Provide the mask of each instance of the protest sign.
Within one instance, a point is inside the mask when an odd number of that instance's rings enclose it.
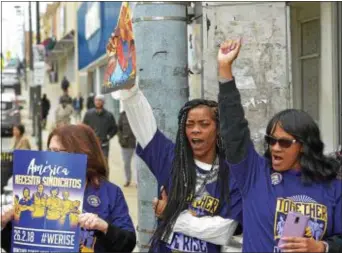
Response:
[[[12,252],[79,252],[79,243],[80,229],[78,225],[78,216],[82,211],[85,183],[87,156],[79,154],[73,154],[58,152],[46,152],[36,151],[16,150],[14,153],[13,184],[14,206],[15,211],[14,216],[12,234]]]
[[[107,52],[108,61],[107,68],[104,75],[104,83],[102,86],[102,93],[110,93],[117,90],[122,89],[135,83],[136,73],[136,56],[133,32],[132,17],[132,7],[135,4],[128,2],[122,2],[120,13],[117,25],[112,34],[107,45],[106,54]]]

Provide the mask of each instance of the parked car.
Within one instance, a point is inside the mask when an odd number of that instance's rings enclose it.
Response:
[[[15,94],[20,95],[21,93],[21,86],[20,79],[17,72],[17,69],[12,67],[5,67],[2,72],[1,75],[1,88],[2,92],[6,92],[7,89],[13,89],[15,92]]]
[[[5,134],[9,134],[12,135],[12,130],[13,126],[21,123],[21,118],[20,111],[22,108],[18,103],[17,98],[16,100],[16,95],[12,93],[2,93],[1,96],[1,135]]]

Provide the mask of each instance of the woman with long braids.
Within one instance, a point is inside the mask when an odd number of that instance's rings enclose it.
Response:
[[[318,126],[308,114],[300,110],[290,109],[279,112],[270,120],[266,129],[265,141],[267,145],[266,153],[263,157],[257,153],[251,140],[248,123],[245,118],[240,96],[232,72],[232,64],[238,55],[241,45],[241,41],[227,41],[222,44],[218,54],[219,80],[219,93],[220,129],[226,149],[226,158],[230,165],[230,169],[242,195],[243,201],[243,219],[244,229],[243,252],[341,252],[341,248],[342,220],[342,184],[340,166],[337,160],[323,155],[324,145],[320,138],[320,132]],[[310,218],[303,237],[285,237],[283,234],[284,224],[287,216],[290,211],[302,213]]]
[[[151,108],[146,98],[136,85],[129,90],[120,91],[120,98],[135,136],[138,142],[137,153],[145,162],[158,181],[159,187],[164,186],[165,192],[168,196],[167,204],[159,220],[157,228],[152,239],[151,252],[169,252],[173,251],[188,252],[220,252],[220,246],[228,243],[237,225],[237,221],[241,221],[241,198],[235,183],[229,175],[229,170],[224,158],[224,152],[220,139],[218,128],[219,124],[217,102],[201,99],[197,99],[187,102],[180,111],[178,117],[179,125],[175,144],[164,135],[158,128]]]

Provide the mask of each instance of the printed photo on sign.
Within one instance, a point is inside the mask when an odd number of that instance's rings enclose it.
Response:
[[[132,9],[131,7],[132,3],[126,2],[122,2],[120,13],[116,28],[114,30],[111,37],[109,39],[106,50],[108,58],[108,63],[107,68],[104,75],[104,84],[102,88],[102,93],[109,93],[123,88],[127,86],[135,83],[136,71],[136,60],[135,43],[133,34],[132,15]]]
[[[61,153],[32,151],[16,150],[14,154],[13,184],[14,206],[15,211],[13,223],[12,242],[12,252],[19,252],[43,251],[56,252],[78,252],[79,248],[80,234],[80,230],[78,226],[78,215],[82,212],[83,200],[85,185],[86,165],[87,159],[85,155]]]

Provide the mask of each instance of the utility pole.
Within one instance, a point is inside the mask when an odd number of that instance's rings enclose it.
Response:
[[[30,70],[33,71],[33,51],[32,47],[33,43],[32,32],[32,14],[31,5],[31,1],[29,1],[29,60]]]
[[[178,121],[177,117],[179,110],[188,99],[187,44],[187,2],[138,2],[134,9],[133,18],[133,22],[136,50],[139,81],[139,86],[147,98],[153,109],[159,129],[174,141],[178,127]],[[150,238],[154,231],[156,222],[156,218],[152,209],[152,199],[157,196],[159,192],[155,178],[142,161],[137,158],[138,176],[138,209],[139,211],[137,233],[138,231],[138,243],[139,251],[144,252],[148,251]]]
[[[35,90],[36,88],[35,96],[35,100],[36,108],[35,117],[37,129],[37,135],[38,133],[37,140],[37,145],[39,150],[42,150],[42,134],[41,115],[41,85],[34,84],[36,85]],[[41,42],[40,41],[40,8],[38,0],[36,3],[36,43],[38,46]]]
[[[32,119],[34,114],[34,109],[33,90],[32,84],[33,70],[34,68],[33,63],[33,50],[32,45],[33,47],[32,20],[32,16],[31,1],[29,1],[29,57],[30,75],[30,79],[27,81],[30,83],[29,90],[29,104],[30,108],[29,113],[29,118]],[[35,123],[34,118],[32,121],[32,134],[34,137],[35,133]]]

